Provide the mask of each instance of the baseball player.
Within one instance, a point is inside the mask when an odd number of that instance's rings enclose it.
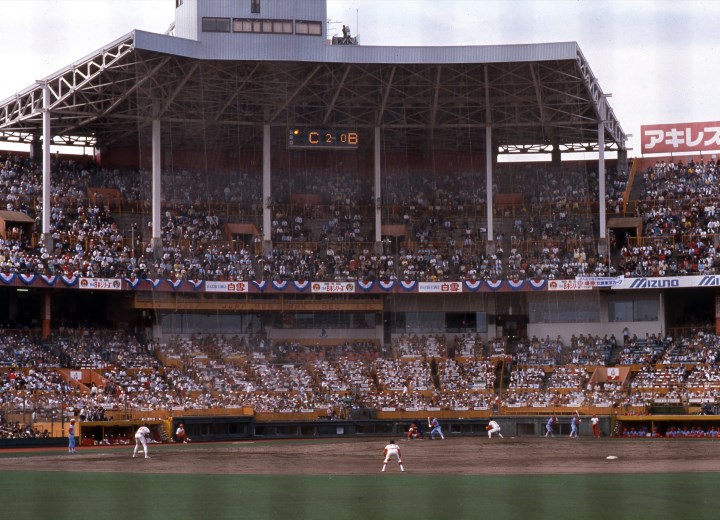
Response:
[[[75,453],[75,419],[71,419],[70,424],[68,430],[68,453]]]
[[[177,442],[187,443],[189,440],[187,437],[186,431],[185,431],[183,422],[182,424],[181,422],[176,430],[176,436]]]
[[[404,472],[404,468],[402,463],[400,446],[395,443],[395,440],[391,440],[389,444],[386,445],[383,451],[384,456],[385,456],[381,472],[385,472],[387,463],[392,457],[396,458],[401,471]]]
[[[150,458],[148,454],[147,439],[150,435],[150,430],[147,424],[145,424],[138,429],[135,435],[135,439],[136,443],[133,454],[133,458],[135,458],[139,447],[142,446],[144,453],[146,459]]]
[[[581,422],[581,419],[578,411],[576,410],[572,418],[571,423],[571,429],[570,438],[579,438],[579,426]]]
[[[436,418],[432,417],[428,417],[428,427],[431,428],[430,435],[431,440],[434,440],[435,432],[439,435],[442,440],[444,440],[444,436],[442,432],[440,424]]]
[[[409,441],[410,440],[420,438],[420,434],[416,423],[412,423],[407,433],[407,437]]]
[[[545,437],[550,437],[554,436],[554,426],[556,422],[557,424],[557,419],[555,415],[553,415],[553,416],[549,418],[546,424],[546,430]]]
[[[491,438],[493,433],[497,433],[497,434],[500,438],[504,438],[502,434],[501,433],[501,428],[499,424],[493,419],[491,418],[488,424],[488,437]]]

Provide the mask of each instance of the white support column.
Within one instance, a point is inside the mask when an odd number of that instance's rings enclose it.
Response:
[[[666,329],[666,321],[660,317],[667,315],[665,313],[665,304],[664,291],[658,291],[659,301],[658,316],[661,329],[661,337],[666,337],[667,330]],[[717,316],[717,298],[716,301],[716,311],[715,315]],[[716,330],[717,328],[717,317],[716,319]]]
[[[493,212],[493,194],[492,190],[493,182],[493,158],[494,152],[492,146],[492,128],[489,126],[486,127],[486,143],[485,147],[486,161],[486,208],[487,230],[487,240],[489,246],[494,239]]]
[[[598,166],[599,188],[599,197],[598,201],[599,205],[599,234],[600,244],[604,247],[608,245],[606,243],[607,239],[606,228],[607,224],[606,219],[606,205],[605,201],[606,197],[605,172],[605,155],[604,132],[604,125],[602,121],[598,125],[598,139],[599,151]]]
[[[152,243],[155,257],[159,257],[162,255],[161,218],[161,135],[161,121],[153,118],[152,123],[152,216],[151,220],[152,224]]]
[[[51,154],[50,150],[51,140],[51,127],[50,94],[49,86],[46,82],[43,86],[43,131],[42,154],[42,204],[43,208],[42,215],[42,242],[51,255],[53,248],[52,238],[50,232],[51,200]]]
[[[486,209],[487,233],[486,254],[492,254],[495,252],[494,241],[493,203],[493,194],[492,190],[493,182],[493,164],[495,153],[492,146],[492,116],[490,90],[490,83],[488,65],[484,65],[485,93],[485,115],[486,123],[485,130],[486,178]]]
[[[269,123],[263,126],[263,151],[262,174],[263,172],[262,185],[263,215],[263,236],[264,248],[270,246],[272,229],[271,224],[271,210],[269,202],[272,196],[271,187],[271,147],[270,140],[271,136]]]
[[[376,206],[375,225],[375,237],[376,247],[382,247],[381,242],[382,238],[381,234],[382,218],[382,210],[381,199],[382,195],[381,186],[381,154],[380,141],[381,133],[379,127],[375,127],[374,132],[374,190]]]

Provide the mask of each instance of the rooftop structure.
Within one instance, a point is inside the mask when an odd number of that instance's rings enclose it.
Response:
[[[0,102],[0,139],[18,142],[40,142],[43,130],[43,113],[48,113],[53,143],[109,148],[145,146],[150,140],[145,134],[154,119],[162,121],[164,135],[172,128],[174,146],[192,146],[202,134],[205,146],[262,148],[262,126],[271,127],[271,145],[285,147],[290,129],[328,129],[358,132],[358,148],[372,148],[377,128],[383,150],[443,150],[483,151],[488,145],[486,129],[491,131],[491,146],[495,153],[597,151],[602,140],[605,150],[624,150],[626,136],[577,42],[518,45],[442,47],[359,46],[357,37],[327,39],[325,0],[300,0],[236,2],[217,0],[176,0],[176,19],[168,35],[134,30]]]

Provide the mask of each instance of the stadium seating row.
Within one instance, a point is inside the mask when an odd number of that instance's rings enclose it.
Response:
[[[611,234],[611,242],[618,252],[609,259],[596,255],[597,187],[591,170],[566,168],[558,173],[544,166],[502,165],[494,194],[500,202],[512,190],[511,203],[497,203],[495,251],[487,252],[484,184],[467,173],[439,176],[421,172],[388,174],[382,200],[383,223],[404,225],[405,235],[384,237],[383,251],[376,251],[372,231],[374,203],[370,184],[346,172],[337,172],[320,184],[310,172],[277,179],[270,203],[273,249],[262,251],[262,212],[260,178],[245,172],[204,172],[200,183],[198,171],[167,171],[161,223],[162,251],[154,251],[149,239],[150,180],[148,171],[122,172],[67,160],[55,160],[52,165],[51,232],[54,247],[49,251],[40,243],[41,169],[29,159],[14,156],[0,158],[0,198],[7,210],[23,213],[35,223],[9,223],[0,244],[0,272],[96,277],[135,277],[222,280],[391,280],[564,279],[586,274],[640,276],[658,276],[717,273],[720,261],[714,246],[720,224],[715,212],[720,199],[715,162],[657,163],[638,178],[641,193],[636,200],[624,201],[628,179],[626,170],[609,170],[606,205],[614,213],[630,211],[643,219],[644,235],[618,244]],[[225,230],[225,225],[239,222],[255,225],[260,234],[235,240]]]
[[[556,340],[525,339],[516,346],[505,344],[504,356],[496,356],[498,340],[484,346],[477,335],[458,335],[452,357],[445,357],[436,335],[399,337],[390,355],[385,357],[377,344],[361,342],[331,348],[267,342],[261,338],[201,336],[174,339],[166,343],[147,342],[125,332],[87,327],[55,331],[46,341],[33,331],[2,330],[0,354],[0,408],[5,411],[42,414],[75,415],[84,420],[102,420],[108,412],[122,410],[150,410],[205,409],[251,406],[258,412],[291,412],[329,409],[341,416],[354,407],[417,411],[428,408],[489,410],[525,407],[642,406],[648,403],[715,403],[720,395],[720,336],[702,333],[690,337],[637,340],[628,339],[628,345],[653,345],[655,361],[629,366],[626,378],[596,377],[599,364],[573,364],[577,344],[598,345],[602,352],[611,339],[577,337],[567,346]],[[561,354],[551,363],[528,363],[528,352],[548,347]],[[569,359],[566,365],[555,361]]]

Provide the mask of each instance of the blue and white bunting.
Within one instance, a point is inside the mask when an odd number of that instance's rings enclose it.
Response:
[[[188,283],[193,286],[193,290],[197,290],[201,289],[204,285],[204,280],[188,280]]]
[[[414,290],[417,286],[417,282],[415,281],[400,281],[400,286],[406,291],[410,291]]]
[[[54,286],[57,280],[57,276],[54,276],[40,275],[41,278],[46,284],[50,286]]]
[[[140,278],[124,278],[125,282],[130,286],[130,288],[134,289],[138,287],[142,281],[142,279]]]
[[[144,280],[150,284],[153,289],[156,289],[162,284],[163,280],[161,279],[152,279],[148,278]]]
[[[482,286],[482,282],[477,280],[473,281],[465,280],[464,283],[465,287],[472,292],[475,292],[479,290]]]
[[[21,281],[27,285],[29,285],[33,283],[37,276],[33,274],[29,275],[23,274],[19,274],[19,277]]]
[[[79,278],[75,276],[61,276],[61,279],[64,284],[69,287],[73,287],[78,284],[79,280]]]
[[[500,280],[488,280],[484,283],[492,290],[495,291],[501,288],[503,282]]]
[[[527,280],[528,284],[532,289],[537,290],[541,290],[546,288],[547,284],[547,280]]]

